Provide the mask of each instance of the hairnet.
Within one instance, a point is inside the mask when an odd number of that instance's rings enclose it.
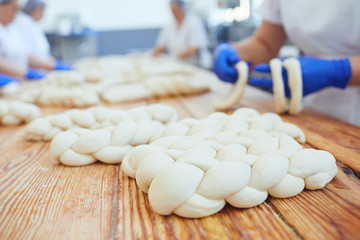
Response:
[[[0,0],[0,4],[6,4],[11,2],[14,0]]]
[[[40,7],[45,6],[45,1],[41,0],[28,0],[24,6],[22,10],[24,10],[22,11],[28,14]]]

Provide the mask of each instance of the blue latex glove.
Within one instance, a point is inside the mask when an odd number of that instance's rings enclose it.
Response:
[[[222,80],[226,82],[234,83],[237,81],[238,77],[238,73],[236,69],[234,67],[235,64],[241,60],[238,56],[237,52],[230,44],[226,43],[220,43],[216,48],[214,54],[214,60],[213,69],[217,76]]]
[[[6,75],[0,74],[0,87],[2,87],[10,83],[14,82],[18,82],[18,79],[11,77]]]
[[[45,77],[47,75],[43,72],[38,70],[36,70],[29,68],[25,76],[26,79],[31,80],[41,79]]]
[[[54,70],[71,70],[73,69],[71,65],[67,63],[63,62],[59,60],[56,60],[54,68]]]
[[[301,57],[297,59],[300,61],[302,73],[303,83],[303,95],[305,96],[318,91],[327,87],[335,87],[343,89],[345,88],[351,77],[351,68],[350,64],[349,59],[327,60],[311,57]],[[259,87],[267,89],[272,90],[273,83],[271,78],[249,78],[249,84]],[[282,75],[284,80],[285,94],[288,97],[290,97],[290,92],[288,84],[288,79],[287,72],[283,66],[282,71]],[[270,73],[271,71],[269,64],[260,64],[254,67],[254,71],[264,73]]]

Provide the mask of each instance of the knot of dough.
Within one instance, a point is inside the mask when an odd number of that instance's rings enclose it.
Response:
[[[41,113],[39,108],[35,105],[18,101],[8,102],[0,100],[0,124],[5,125],[18,125],[24,123],[29,122],[34,119],[40,117]]]
[[[87,165],[99,160],[105,163],[120,163],[126,153],[134,146],[148,143],[156,131],[160,129],[164,126],[160,121],[143,118],[136,121],[132,120],[126,120],[122,121],[114,127],[110,127],[105,129],[97,129],[93,130],[78,128],[59,133],[53,139],[50,146],[50,150],[52,154],[57,160],[66,165],[75,166]]]
[[[174,135],[183,136],[196,136],[200,139],[203,139],[215,133],[224,132],[231,132],[238,135],[247,130],[262,130],[276,134],[284,133],[292,137],[299,142],[304,143],[305,141],[305,136],[301,129],[292,124],[283,122],[280,116],[274,113],[265,113],[260,115],[256,110],[249,108],[240,108],[230,115],[224,113],[218,112],[211,114],[205,119],[198,120],[190,118],[182,120],[176,123],[172,124],[158,132],[154,137],[154,140],[161,137]]]
[[[122,121],[129,120],[136,120],[145,119],[158,121],[164,124],[168,124],[177,121],[178,115],[175,109],[168,105],[160,104],[152,104],[145,106],[138,107],[125,111],[126,110],[107,108],[98,106],[83,110],[77,109],[73,109],[60,114],[47,116],[46,118],[40,118],[36,119],[27,125],[24,132],[25,139],[29,140],[38,141],[51,140],[56,134],[74,128],[100,129],[103,128],[116,125]]]
[[[105,91],[102,96],[106,101],[111,102],[119,102],[135,100],[141,99],[148,98],[152,96],[175,96],[185,94],[192,94],[204,92],[208,91],[210,89],[210,85],[205,81],[201,81],[189,78],[184,76],[179,75],[177,76],[164,76],[150,77],[141,82],[116,86]]]
[[[275,151],[271,151],[257,155],[251,154],[254,142],[249,148],[237,143],[223,145],[209,141],[198,141],[184,137],[172,136],[157,141],[153,144],[136,147],[126,154],[123,160],[122,169],[129,176],[135,178],[138,185],[143,191],[148,193],[150,205],[158,214],[167,215],[174,213],[184,217],[194,218],[208,216],[221,210],[227,202],[235,207],[242,208],[254,207],[264,202],[269,194],[274,197],[285,198],[297,195],[305,188],[312,190],[323,188],[336,175],[337,169],[334,157],[327,152],[313,149],[302,149],[298,149],[288,158]],[[170,148],[164,148],[160,145],[166,145]],[[157,145],[158,141],[162,143]]]

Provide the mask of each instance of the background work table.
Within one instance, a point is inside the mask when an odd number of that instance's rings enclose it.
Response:
[[[306,190],[294,197],[285,199],[277,199],[269,197],[265,203],[250,209],[238,209],[228,205],[220,212],[212,216],[199,219],[185,219],[174,215],[162,217],[151,210],[146,194],[137,187],[135,180],[125,176],[121,169],[121,165],[109,165],[98,163],[83,167],[67,167],[57,162],[50,156],[49,143],[40,142],[36,143],[22,140],[23,127],[0,127],[0,239],[240,239],[355,239],[360,237],[360,128],[339,121],[305,108],[299,115],[294,116],[286,115],[282,116],[283,120],[297,125],[304,131],[307,141],[305,146],[329,151],[336,157],[339,169],[337,176],[322,190],[312,191]],[[214,83],[213,91],[206,94],[187,97],[154,99],[146,101],[110,106],[128,108],[149,103],[159,102],[171,105],[178,111],[180,118],[190,117],[203,118],[214,111],[214,102],[224,96],[229,89],[226,85],[215,80],[212,74],[202,71],[200,76],[207,78]],[[254,108],[260,112],[274,111],[273,96],[248,86],[240,105]],[[42,108],[43,116],[65,110],[53,108]]]

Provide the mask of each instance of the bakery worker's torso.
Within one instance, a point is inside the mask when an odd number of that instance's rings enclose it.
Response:
[[[12,22],[10,25],[4,26],[0,23],[0,56],[17,67],[23,69],[27,69],[28,65],[28,54],[27,49],[24,44],[22,40],[20,35]]]
[[[36,57],[39,59],[46,61],[51,58],[50,51],[50,46],[48,41],[44,33],[37,22],[36,22],[29,16],[25,14],[20,12],[14,21],[14,24],[18,31],[21,37],[24,41],[25,46],[27,47],[28,51],[31,55]]]
[[[303,51],[305,55],[331,59],[332,58],[342,58],[356,56],[360,56],[360,0],[266,0],[260,10],[264,20],[283,26],[289,39]],[[334,88],[328,88],[305,97],[305,105],[338,118],[360,126],[360,87],[347,87],[346,91]]]

